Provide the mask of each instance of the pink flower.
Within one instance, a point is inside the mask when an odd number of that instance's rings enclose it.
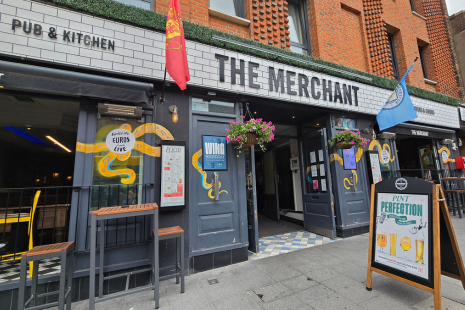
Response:
[[[357,132],[357,134],[360,134],[360,132]]]
[[[229,132],[229,129],[225,129],[225,131]]]
[[[355,141],[352,141],[352,144],[355,144]]]
[[[238,136],[237,139],[240,140],[241,136]]]
[[[244,115],[240,116],[244,119],[245,119],[245,116]]]
[[[229,142],[230,141],[229,136],[225,136],[227,137],[225,139]]]
[[[239,136],[236,140],[238,143],[240,140]]]
[[[262,128],[263,131],[266,131],[266,128]]]
[[[370,140],[371,139],[367,139],[368,143]]]
[[[232,124],[235,124],[237,122],[231,121]]]
[[[267,128],[271,127],[269,126],[271,125],[267,124]]]
[[[269,124],[272,125],[272,122],[270,120]]]
[[[275,126],[273,124],[272,130],[275,131]]]
[[[249,122],[250,121],[246,121],[247,125]]]

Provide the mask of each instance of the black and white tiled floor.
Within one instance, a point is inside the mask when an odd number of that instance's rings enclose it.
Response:
[[[15,260],[17,261],[0,262],[0,284],[5,283],[9,281],[15,281],[19,280],[20,272],[21,260]],[[60,266],[61,262],[60,258],[52,258],[54,259],[41,260],[39,264],[39,276],[58,274],[60,273]],[[27,272],[29,277],[29,267]]]

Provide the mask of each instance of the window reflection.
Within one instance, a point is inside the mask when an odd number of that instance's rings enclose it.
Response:
[[[336,118],[335,121],[335,125],[336,127],[347,128],[351,129],[356,128],[356,123],[355,119],[345,118]]]
[[[242,0],[210,0],[210,6],[211,8],[222,12],[231,15],[241,17],[241,6]]]
[[[289,36],[291,45],[290,49],[294,52],[306,55],[308,55],[307,46],[307,42],[304,30],[305,30],[304,23],[303,15],[302,13],[300,4],[294,3],[288,3],[288,18],[289,32],[290,32]]]
[[[151,1],[153,0],[113,0],[115,1],[123,3],[129,5],[135,6],[143,9],[150,10],[151,8]]]

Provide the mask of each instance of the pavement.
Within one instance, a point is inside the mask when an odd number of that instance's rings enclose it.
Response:
[[[186,277],[186,292],[180,295],[180,286],[175,284],[175,279],[161,282],[160,291],[160,310],[190,309],[201,310],[219,309],[224,310],[232,309],[243,310],[277,309],[354,310],[358,309],[395,310],[409,309],[420,310],[433,309],[433,299],[432,294],[379,274],[373,272],[373,291],[366,291],[368,233],[323,245],[300,250],[253,261],[249,261],[192,275]],[[154,309],[153,290],[110,300],[96,305],[96,309],[113,310],[122,309],[127,310]],[[465,310],[465,291],[460,281],[443,276],[441,282],[442,308],[450,310]],[[462,254],[465,255],[465,219],[459,219],[457,215],[452,220]],[[72,305],[75,310],[87,309],[88,301],[81,301]],[[209,284],[210,279],[216,279],[219,283]]]

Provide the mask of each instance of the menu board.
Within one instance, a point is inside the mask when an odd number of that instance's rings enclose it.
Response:
[[[343,150],[343,155],[344,169],[347,170],[352,170],[357,169],[356,164],[355,152],[355,148],[353,146],[352,148]]]
[[[377,183],[382,181],[381,169],[380,164],[380,158],[378,152],[372,151],[367,151],[367,154],[369,169],[371,171],[371,175],[369,172],[369,177],[372,184],[377,184]]]
[[[171,144],[167,145],[163,144],[161,147],[161,160],[162,164],[161,171],[161,198],[160,207],[164,207],[181,206],[185,205],[185,188],[186,184],[185,175],[185,145],[173,145]],[[175,143],[178,141],[166,141],[165,143],[172,142],[170,143]]]
[[[430,222],[429,213],[429,195],[424,195],[392,193],[377,193],[376,206],[376,213],[375,234],[376,241],[374,253],[374,262],[378,263],[397,270],[425,279],[429,279],[429,240],[428,227],[426,224]]]

